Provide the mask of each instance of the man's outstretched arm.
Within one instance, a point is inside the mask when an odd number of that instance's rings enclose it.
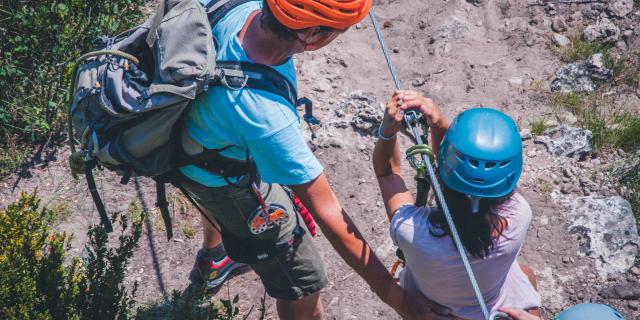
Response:
[[[367,282],[375,293],[386,303],[402,315],[410,319],[432,319],[432,314],[427,298],[418,297],[412,301],[408,301],[403,290],[395,281],[370,247],[350,218],[342,208],[337,198],[333,192],[325,175],[321,175],[312,181],[303,185],[291,186],[295,193],[314,216],[318,224],[327,238],[335,249],[345,261],[350,266]]]

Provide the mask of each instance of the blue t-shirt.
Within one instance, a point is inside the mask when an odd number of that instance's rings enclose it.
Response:
[[[295,107],[282,97],[265,91],[249,89],[231,90],[221,86],[212,87],[198,97],[186,119],[186,130],[190,137],[206,148],[215,149],[232,146],[221,153],[224,157],[245,160],[248,150],[250,156],[254,159],[261,177],[265,182],[292,185],[310,182],[322,173],[323,168],[309,148],[302,135],[300,119]],[[242,47],[237,36],[251,14],[262,7],[262,1],[252,1],[239,6],[227,14],[212,30],[218,44],[217,61],[251,61]],[[181,167],[181,172],[191,179],[208,187],[219,187],[227,184],[222,177],[194,166]],[[284,63],[273,68],[286,77],[293,84],[297,84],[294,64],[291,58]]]

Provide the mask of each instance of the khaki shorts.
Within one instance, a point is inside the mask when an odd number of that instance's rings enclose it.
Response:
[[[259,203],[251,188],[246,185],[242,186],[206,187],[185,177],[181,184],[189,194],[204,210],[211,220],[215,220],[222,225],[226,232],[231,232],[236,238],[273,241],[289,238],[298,223],[306,232],[300,241],[296,241],[289,249],[267,260],[250,266],[260,277],[267,293],[276,299],[295,300],[319,291],[327,285],[326,273],[321,259],[310,235],[301,217],[295,218],[296,211],[289,196],[279,184],[260,183],[260,190],[265,202],[283,207],[291,216],[288,222],[280,226],[276,226],[258,235],[251,234],[248,222],[252,213],[259,207]],[[228,251],[231,246],[224,245]]]

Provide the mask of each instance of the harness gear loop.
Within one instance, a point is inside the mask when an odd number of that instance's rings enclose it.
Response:
[[[472,287],[479,305],[486,320],[494,319],[498,316],[498,312],[489,313],[483,297],[467,257],[466,251],[463,245],[452,217],[438,181],[436,177],[434,168],[426,153],[419,153],[429,178],[432,187],[440,205],[450,230],[453,239],[462,261]],[[421,135],[419,131],[420,124],[419,117],[416,111],[412,110],[404,114],[404,121],[408,132],[411,133],[410,138],[418,145],[423,145],[428,129],[422,122],[422,128],[423,134]],[[369,15],[377,37],[382,49],[387,65],[392,77],[397,90],[401,89],[400,82],[398,78],[394,67],[389,55],[386,44],[382,35],[380,27],[374,12],[371,8]],[[502,318],[510,319],[506,315]]]

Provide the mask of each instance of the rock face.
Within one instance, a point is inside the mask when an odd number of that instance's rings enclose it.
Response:
[[[594,24],[587,26],[583,32],[582,36],[585,41],[592,42],[598,40],[605,42],[611,43],[615,43],[619,39],[620,35],[620,29],[607,18],[603,18],[598,21]]]
[[[469,33],[469,22],[462,18],[457,16],[452,16],[448,18],[437,28],[429,39],[429,43],[430,47],[428,49],[430,53],[439,56],[447,56],[452,49],[452,42],[462,38]]]
[[[582,197],[575,199],[571,205],[570,215],[572,219],[566,230],[577,237],[579,245],[579,252],[584,255],[595,259],[596,267],[600,276],[604,278],[611,274],[624,273],[632,267],[636,257],[640,252],[640,239],[636,227],[636,222],[629,202],[618,196],[613,197]]]
[[[350,94],[346,100],[340,103],[339,109],[353,114],[351,121],[351,125],[358,131],[365,134],[375,135],[378,125],[382,122],[383,114],[383,110],[381,106],[376,103],[376,99],[374,95],[360,91],[355,91]]]
[[[571,157],[576,155],[581,158],[582,158],[592,152],[592,135],[591,131],[573,127],[564,124],[554,128],[546,130],[542,136],[536,138],[535,142],[538,143],[544,144],[552,155],[559,157]]]
[[[313,130],[314,136],[305,132],[306,140],[315,148],[341,148],[350,146],[351,142],[343,137],[342,133],[337,129],[345,129],[351,127],[360,134],[366,136],[375,136],[377,133],[377,129],[383,118],[383,106],[377,100],[373,94],[361,91],[353,91],[343,100],[339,103],[334,111],[335,116],[328,119],[321,119],[321,124],[313,126]]]
[[[633,11],[633,4],[634,6],[633,0],[614,0],[609,3],[608,8],[609,13],[614,16],[619,17],[624,17]]]
[[[551,91],[586,93],[592,93],[597,87],[593,80],[598,80],[605,81],[611,78],[613,74],[613,72],[605,67],[603,54],[599,53],[593,55],[584,62],[567,64],[556,71],[555,77],[551,84]]]

